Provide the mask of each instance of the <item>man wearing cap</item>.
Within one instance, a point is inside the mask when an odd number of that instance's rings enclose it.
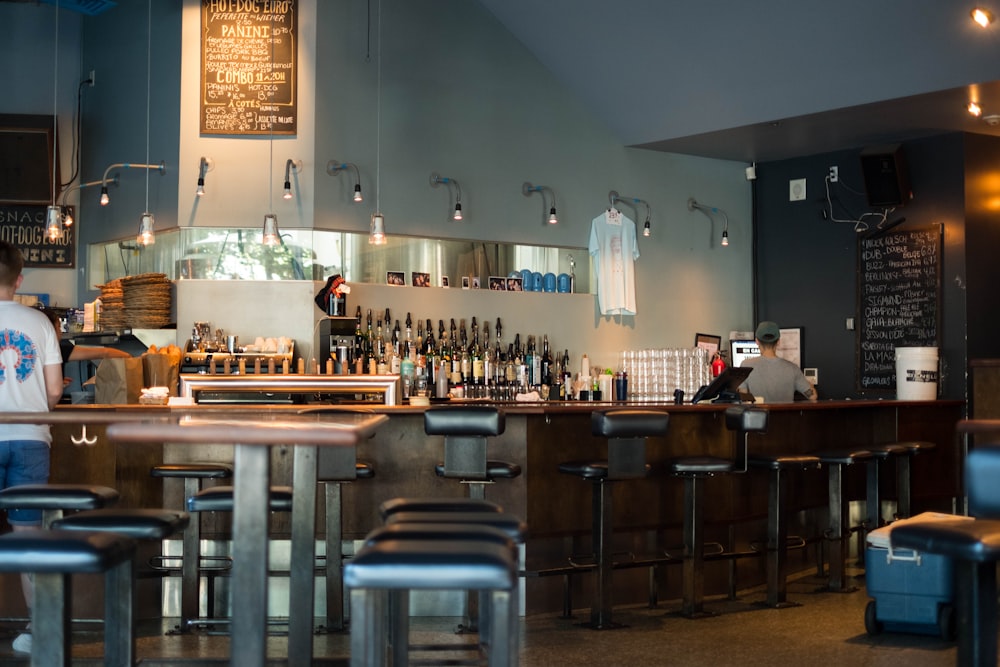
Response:
[[[747,359],[741,365],[754,369],[740,387],[741,391],[747,392],[756,397],[763,397],[766,403],[785,403],[794,401],[795,391],[801,394],[809,401],[817,401],[817,393],[813,385],[805,377],[798,366],[777,356],[776,350],[781,331],[777,324],[771,321],[763,321],[758,326],[754,334],[761,351],[760,356]]]

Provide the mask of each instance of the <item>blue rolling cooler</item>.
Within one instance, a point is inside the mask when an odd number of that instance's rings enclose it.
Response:
[[[953,605],[953,580],[951,559],[933,554],[923,554],[909,550],[894,550],[890,548],[890,532],[895,525],[906,522],[970,519],[966,517],[928,512],[887,525],[868,534],[865,562],[867,593],[872,597],[865,610],[865,628],[871,636],[884,630],[920,634],[937,635],[949,640],[955,637],[955,613]]]

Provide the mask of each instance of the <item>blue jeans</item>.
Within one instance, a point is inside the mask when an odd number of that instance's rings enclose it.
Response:
[[[0,441],[0,488],[26,484],[44,484],[48,482],[50,466],[50,445],[44,441],[24,440],[13,440],[9,441]],[[8,523],[13,526],[36,526],[41,524],[41,510],[13,509],[7,511]]]

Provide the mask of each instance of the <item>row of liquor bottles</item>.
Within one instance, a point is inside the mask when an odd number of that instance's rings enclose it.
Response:
[[[419,388],[441,398],[449,394],[475,398],[514,399],[516,394],[538,389],[545,398],[563,397],[571,378],[568,349],[558,358],[553,356],[547,334],[541,336],[527,335],[523,341],[520,332],[505,342],[502,321],[497,317],[491,334],[490,322],[480,324],[475,316],[471,320],[450,318],[448,324],[440,318],[435,329],[432,319],[414,319],[409,312],[402,321],[392,319],[389,307],[378,317],[369,309],[363,319],[360,305],[355,314],[357,322],[352,353],[353,372],[361,374],[399,374],[402,379],[404,399]]]

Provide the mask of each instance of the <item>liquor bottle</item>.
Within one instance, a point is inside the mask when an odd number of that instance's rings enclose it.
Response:
[[[441,331],[440,350],[438,356],[440,360],[439,368],[443,369],[445,376],[446,376],[444,381],[446,385],[450,385],[452,380],[452,353],[448,333],[442,329]]]
[[[356,374],[361,374],[365,371],[363,370],[364,356],[364,335],[361,328],[361,315],[359,306],[358,310],[352,357],[355,366],[349,372]],[[349,371],[345,370],[345,374]]]
[[[485,370],[483,354],[480,343],[478,326],[474,317],[472,320],[472,342],[470,348],[470,354],[471,372],[473,384],[477,387],[477,391],[481,386],[485,384]]]
[[[490,333],[488,320],[483,325],[481,355],[483,362],[483,382],[488,388],[491,383],[494,363],[492,357],[492,349],[490,345]]]
[[[527,339],[527,346],[524,358],[524,363],[526,367],[526,383],[529,389],[539,383],[540,358],[538,359],[536,353],[534,336],[529,335]]]
[[[541,384],[550,386],[553,384],[552,367],[552,358],[550,352],[547,334],[543,336],[543,349],[540,362],[540,380]]]
[[[562,372],[563,376],[562,381],[565,401],[573,398],[572,376],[572,372],[570,368],[570,362],[568,353],[568,349],[566,349],[562,358]]]
[[[508,345],[505,362],[505,372],[504,376],[505,380],[505,386],[509,389],[516,385],[518,377],[518,371],[515,359],[514,345],[512,343]]]

